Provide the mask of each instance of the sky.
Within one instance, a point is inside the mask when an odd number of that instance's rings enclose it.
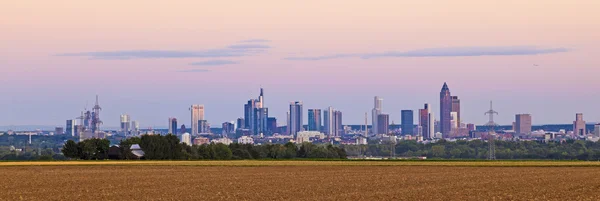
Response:
[[[532,114],[533,124],[573,123],[576,113],[583,113],[587,122],[600,122],[600,58],[600,0],[516,0],[494,1],[490,0],[416,1],[392,0],[361,1],[349,0],[323,0],[285,1],[275,0],[231,1],[177,0],[165,1],[143,0],[112,0],[94,1],[60,0],[50,1],[20,0],[0,1],[0,125],[63,125],[65,120],[76,118],[82,109],[93,107],[95,95],[99,95],[104,126],[117,127],[120,114],[128,114],[143,127],[165,128],[169,117],[175,117],[188,126],[190,120],[189,107],[193,104],[205,104],[207,120],[215,127],[243,116],[243,103],[258,96],[260,87],[264,87],[266,107],[283,126],[290,101],[303,101],[304,109],[333,107],[343,112],[344,124],[364,124],[364,113],[373,109],[373,96],[383,97],[383,112],[390,114],[390,120],[400,123],[400,110],[422,108],[424,103],[431,103],[439,120],[439,91],[446,81],[452,93],[461,99],[461,120],[468,123],[483,124],[488,120],[483,113],[489,109],[489,101],[493,99],[497,123],[509,125],[519,113]]]

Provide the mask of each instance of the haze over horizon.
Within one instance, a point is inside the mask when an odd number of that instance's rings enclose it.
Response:
[[[384,0],[366,4],[362,1],[287,1],[261,0],[248,2],[232,1],[140,1],[86,1],[62,0],[47,2],[21,0],[0,3],[0,76],[0,95],[0,125],[64,125],[65,120],[77,117],[84,108],[93,106],[95,95],[100,95],[101,115],[105,127],[118,127],[120,114],[128,114],[143,127],[166,127],[168,117],[175,117],[188,126],[190,120],[189,107],[193,104],[203,104],[206,109],[206,118],[214,127],[243,116],[243,106],[248,99],[257,97],[262,86],[265,90],[265,104],[271,116],[277,117],[279,124],[284,124],[290,101],[303,101],[304,109],[333,107],[343,112],[344,124],[364,124],[364,112],[370,113],[375,95],[383,98],[383,113],[390,113],[390,121],[400,123],[400,110],[410,109],[416,112],[426,103],[431,103],[439,120],[439,92],[444,82],[448,83],[451,93],[461,99],[461,119],[466,123],[484,124],[488,118],[482,114],[489,109],[489,101],[494,100],[494,109],[501,114],[495,118],[499,124],[507,125],[514,121],[515,114],[532,113],[533,124],[570,124],[575,118],[575,113],[583,113],[587,122],[600,122],[599,60],[593,56],[600,54],[600,1],[584,0],[479,1],[475,0],[439,1],[408,1]]]

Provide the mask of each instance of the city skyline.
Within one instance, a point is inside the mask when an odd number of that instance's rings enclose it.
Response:
[[[222,1],[216,2],[178,1],[167,4],[157,2],[127,1],[80,2],[67,0],[57,3],[23,0],[3,3],[0,10],[4,17],[0,22],[3,32],[0,41],[0,73],[3,77],[0,89],[0,126],[21,125],[63,125],[66,119],[75,119],[84,108],[90,109],[95,95],[101,96],[103,127],[119,127],[121,114],[128,114],[144,127],[165,127],[167,117],[178,117],[178,123],[190,126],[189,105],[202,104],[206,106],[206,118],[213,127],[244,115],[239,103],[256,96],[256,89],[262,87],[269,91],[269,115],[284,123],[289,101],[301,100],[306,108],[324,109],[331,105],[344,113],[344,124],[364,124],[364,112],[371,113],[373,96],[379,96],[386,100],[383,113],[390,115],[390,122],[400,123],[400,111],[406,109],[417,111],[426,102],[431,103],[432,110],[439,119],[438,95],[440,83],[448,82],[454,95],[460,95],[461,112],[458,121],[484,124],[487,118],[482,115],[491,99],[495,102],[495,109],[501,113],[495,118],[499,124],[508,125],[513,123],[515,114],[532,114],[534,125],[572,123],[574,113],[584,113],[586,122],[600,122],[600,94],[596,89],[600,82],[597,77],[600,60],[589,56],[600,53],[597,37],[600,33],[599,2],[590,0],[560,1],[511,1],[488,3],[472,0],[445,2],[430,2],[380,1],[376,3],[333,1],[324,4],[319,1],[292,2],[266,1],[247,3]]]

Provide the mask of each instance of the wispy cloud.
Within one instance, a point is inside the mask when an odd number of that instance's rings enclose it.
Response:
[[[139,59],[158,58],[210,58],[233,57],[237,57],[255,55],[266,51],[270,46],[258,44],[234,44],[236,45],[231,45],[225,48],[194,51],[161,50],[130,50],[108,51],[83,52],[75,53],[69,53],[54,55],[57,56],[68,56],[89,57],[90,59],[109,60]]]
[[[211,66],[226,65],[233,64],[237,64],[240,62],[228,60],[209,60],[207,61],[206,61],[190,63],[190,65],[205,66]]]
[[[403,52],[392,51],[388,52],[378,53],[352,54],[338,54],[321,56],[307,57],[288,57],[283,59],[290,60],[298,60],[311,61],[344,58],[361,58],[366,59],[384,57],[459,57],[482,56],[500,56],[523,55],[531,55],[555,53],[566,52],[570,50],[563,48],[541,48],[530,46],[507,46],[505,47],[459,47],[437,48],[432,48],[415,50]]]
[[[192,72],[197,73],[206,72],[210,72],[209,70],[205,69],[190,69],[186,70],[180,70],[176,72]]]
[[[248,40],[238,41],[241,43],[265,43],[270,42],[270,40],[262,39],[252,39]]]

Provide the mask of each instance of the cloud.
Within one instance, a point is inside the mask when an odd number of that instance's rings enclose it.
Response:
[[[161,58],[212,58],[233,57],[237,57],[255,55],[266,51],[270,46],[258,44],[235,44],[237,45],[232,45],[225,48],[194,51],[159,50],[130,50],[108,51],[84,52],[59,54],[54,56],[90,57],[90,59],[105,60],[115,60],[138,59]]]
[[[224,65],[233,64],[237,64],[240,62],[228,60],[209,60],[207,61],[206,61],[190,63],[190,65],[205,66],[211,66]]]
[[[404,52],[397,52],[395,51],[379,53],[355,54],[339,54],[311,57],[288,57],[283,59],[290,60],[300,60],[311,61],[344,58],[352,58],[356,57],[366,59],[384,57],[459,57],[482,56],[501,56],[524,55],[531,55],[555,53],[566,52],[570,50],[563,48],[541,48],[529,46],[507,46],[505,47],[459,47],[437,48],[432,48],[408,51]]]
[[[270,42],[270,40],[262,39],[249,39],[251,40],[247,40],[239,41],[239,43],[265,43]]]
[[[176,72],[210,72],[209,70],[205,69],[189,69],[187,70],[181,70]]]

